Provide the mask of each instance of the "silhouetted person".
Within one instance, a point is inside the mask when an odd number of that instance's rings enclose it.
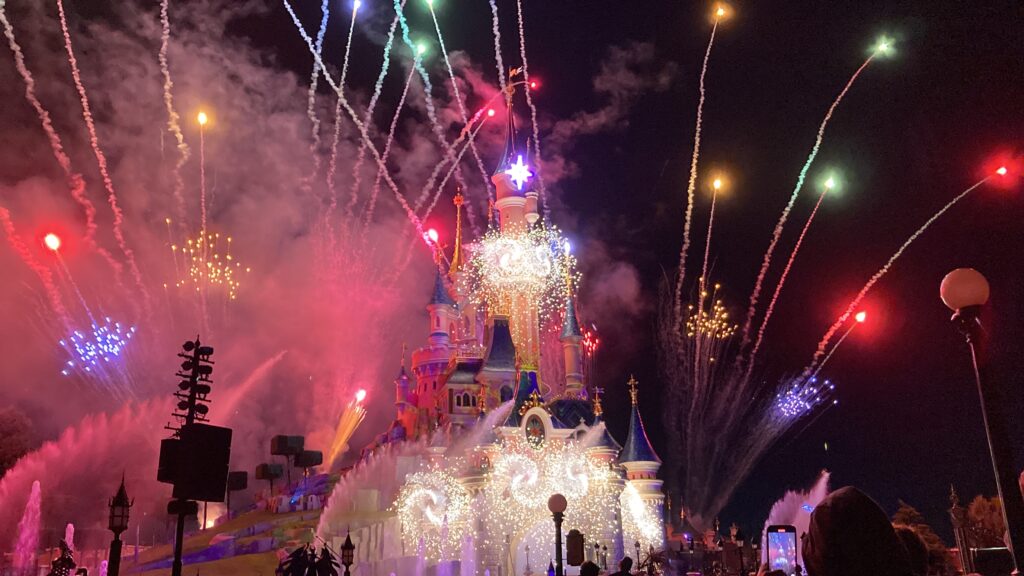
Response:
[[[894,527],[897,536],[900,540],[906,550],[911,572],[916,576],[927,576],[929,565],[929,553],[927,547],[924,542],[915,530],[909,526],[903,525],[898,525]]]
[[[906,550],[896,534],[887,516],[873,500],[862,492],[852,487],[844,487],[828,495],[812,512],[808,531],[803,543],[802,554],[807,576],[912,576]]]
[[[619,564],[620,571],[609,575],[612,576],[630,576],[633,564],[633,560],[628,556],[622,558]]]
[[[580,576],[598,576],[600,572],[598,565],[592,562],[588,561],[582,564],[579,571]]]

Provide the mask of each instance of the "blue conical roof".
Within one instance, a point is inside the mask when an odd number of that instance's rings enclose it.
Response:
[[[430,303],[432,305],[443,305],[456,306],[456,304],[449,293],[440,269],[439,267],[436,272],[433,294]]]
[[[618,451],[622,450],[622,446],[615,440],[608,430],[606,425],[601,416],[596,416],[593,425],[590,427],[601,426],[602,430],[602,434],[601,435],[592,447],[599,447],[612,449]]]
[[[516,391],[514,398],[514,404],[504,424],[507,427],[515,427],[521,425],[521,417],[519,413],[521,408],[530,398],[533,393],[540,395],[537,373],[534,371],[521,370],[519,374]]]
[[[619,463],[630,462],[654,462],[661,463],[661,459],[656,454],[647,436],[638,408],[635,389],[632,392],[633,399],[628,433],[625,444],[619,458]]]
[[[515,370],[515,362],[516,352],[510,331],[508,318],[502,317],[494,317],[487,350],[483,361],[482,370],[489,371],[501,371],[506,372]]]
[[[574,297],[570,294],[566,302],[565,312],[563,322],[560,338],[564,340],[573,337],[583,337],[580,329],[575,309]]]

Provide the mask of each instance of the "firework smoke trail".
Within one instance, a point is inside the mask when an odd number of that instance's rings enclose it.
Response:
[[[427,114],[432,130],[447,158],[455,154],[453,145],[448,143],[441,126],[437,118],[436,111],[432,96],[432,84],[428,75],[422,64],[422,57],[419,49],[411,40],[409,26],[404,14],[403,6],[398,0],[394,0],[394,7],[401,27],[403,42],[410,48],[414,56],[413,65],[420,75],[424,85],[424,101]],[[418,211],[429,196],[430,186],[425,186],[420,196],[414,204],[414,210]],[[457,173],[456,178],[460,185],[464,185],[461,175]]]
[[[685,214],[683,234],[683,241],[680,253],[680,261],[674,300],[674,331],[677,338],[681,337],[682,309],[682,292],[685,276],[685,265],[690,243],[690,230],[692,222],[692,214],[695,195],[703,110],[706,95],[705,84],[705,78],[719,20],[716,18],[705,53],[699,79],[699,97],[697,109],[695,131],[689,179],[687,189],[687,204]]]
[[[179,153],[179,157],[175,164],[173,173],[175,182],[173,192],[178,212],[178,219],[183,231],[185,226],[186,208],[184,197],[184,182],[181,172],[184,165],[190,157],[190,150],[185,141],[179,122],[180,117],[174,108],[172,91],[173,85],[170,73],[167,55],[170,37],[169,8],[169,0],[161,0],[160,15],[162,29],[161,36],[161,44],[158,56],[159,63],[163,79],[163,97],[168,116],[168,128],[174,136]]]
[[[847,330],[836,342],[825,356],[824,358],[813,371],[810,377],[815,378],[823,369],[829,360],[846,338],[847,338],[857,325],[857,323],[852,323],[850,327]]]
[[[83,111],[83,116],[89,133],[91,146],[97,159],[99,169],[107,191],[109,204],[114,215],[113,226],[113,233],[132,273],[136,284],[143,296],[143,301],[147,316],[151,316],[150,298],[135,260],[134,253],[128,246],[121,227],[123,220],[123,214],[118,204],[114,186],[108,171],[106,158],[100,146],[86,91],[82,83],[70,36],[63,4],[63,0],[57,0],[57,4],[61,27],[72,73],[73,80],[79,95]]]
[[[379,167],[377,173],[364,219],[363,228],[364,233],[369,226],[371,222],[376,203],[379,193],[381,181],[390,152],[400,115],[405,103],[410,85],[416,73],[415,67],[410,67],[410,71],[401,96],[390,124],[389,132],[383,149],[382,156],[383,165]],[[360,148],[365,151],[365,146]],[[365,242],[365,233],[363,236]]]
[[[489,0],[489,3],[492,15],[492,31],[494,39],[495,53],[495,58],[498,80],[501,92],[503,94],[507,93],[506,74],[501,51],[501,39],[498,15],[498,9],[495,0]]]
[[[543,205],[544,219],[548,220],[550,213],[550,208],[546,200],[546,185],[543,177],[541,155],[539,140],[539,130],[536,107],[532,100],[525,44],[524,23],[522,0],[517,0],[517,10],[520,56],[521,58],[523,79],[525,83],[524,91],[527,104],[531,113],[531,121],[533,133],[533,142],[535,170],[539,186],[539,201]]]
[[[780,293],[784,285],[796,257],[809,228],[813,221],[829,188],[825,187],[820,195],[801,232],[785,266],[766,310],[764,318],[759,328],[756,340],[749,356],[750,360],[743,378],[744,382],[749,379],[759,350],[762,343],[766,327],[772,315]]]
[[[335,106],[334,127],[328,171],[327,181],[331,199],[329,206],[325,214],[325,220],[330,240],[330,245],[333,246],[334,240],[333,229],[330,222],[337,205],[337,193],[335,185],[335,181],[337,166],[337,157],[341,134],[342,103],[341,99],[347,74],[350,50],[356,16],[359,5],[359,0],[355,0],[353,6],[340,79],[338,83],[339,99]],[[316,58],[316,62],[322,62],[318,53]]]
[[[382,66],[374,86],[374,90],[367,107],[363,120],[364,124],[369,124],[372,120],[373,113],[380,96],[384,80],[389,70],[390,64],[390,54],[393,44],[394,35],[398,24],[398,14],[396,13],[391,23],[386,41],[384,45]],[[352,186],[350,192],[349,206],[346,210],[351,210],[357,199],[357,193],[361,183],[361,167],[365,160],[366,144],[360,143],[356,159],[352,171]],[[379,175],[376,179],[369,206],[369,212],[364,223],[364,233],[369,224],[379,191],[380,178]],[[389,141],[393,139],[394,127],[392,127]],[[386,162],[388,147],[386,145],[384,156]],[[402,0],[403,7],[406,0]],[[398,109],[402,108],[401,102]],[[409,86],[407,81],[406,90]],[[414,72],[410,71],[410,75]]]
[[[712,235],[715,211],[718,190],[716,188],[713,193],[712,202],[709,213],[709,219],[706,243],[703,262],[701,278],[700,280],[702,285],[706,284],[710,247]]]
[[[827,331],[819,343],[810,363],[803,371],[802,378],[808,378],[817,366],[818,361],[825,352],[825,349],[836,332],[850,317],[863,299],[876,283],[889,271],[892,266],[911,244],[945,213],[971,192],[989,180],[992,176],[988,176],[966,189],[950,201],[931,217],[917,230],[912,234],[877,272],[866,283],[850,303],[846,310]]]
[[[485,122],[481,121],[473,131],[469,135],[467,145],[463,146],[456,156],[452,161],[452,164],[445,176],[439,184],[432,200],[420,218],[424,220],[428,218],[436,204],[445,186],[455,171],[467,149],[473,149],[473,142],[476,135],[483,127]]]
[[[426,220],[435,206],[442,192],[445,185],[456,170],[459,162],[468,147],[468,142],[467,145],[462,147],[459,152],[454,158],[442,160],[435,168],[435,172],[445,165],[450,160],[451,166],[442,181],[438,186],[431,202],[421,217],[421,220]],[[482,120],[476,128],[470,131],[473,122],[477,121],[482,116],[482,110],[471,119],[470,123],[463,130],[463,132],[454,144],[456,147],[468,136],[471,142],[476,133],[485,125]],[[400,265],[395,268],[395,274],[391,282],[397,281],[402,272],[406,269],[412,257],[413,251],[418,239],[414,239],[410,245]],[[432,176],[431,181],[435,180]]]
[[[318,152],[321,141],[320,134],[320,128],[321,124],[315,110],[316,98],[316,92],[319,81],[319,65],[315,60],[310,79],[310,85],[307,100],[307,116],[311,123],[311,141],[309,149],[314,162],[313,172],[304,183],[304,187],[308,188],[307,192],[311,191],[312,183],[319,172],[321,163]],[[321,6],[322,16],[319,29],[316,38],[315,48],[318,54],[322,54],[322,48],[330,13],[328,0],[323,0]]]
[[[468,116],[464,105],[453,69],[447,52],[433,5],[433,0],[428,0],[428,6],[434,25],[442,55],[452,84],[453,94],[459,113],[459,117],[465,126],[468,122]],[[468,144],[471,150],[484,184],[484,190],[487,192],[489,198],[492,194],[492,183],[489,178],[487,171],[476,147],[474,139],[470,138]]]
[[[379,167],[384,169],[383,177],[410,221],[420,236],[424,234],[422,223],[401,193],[397,185],[386,170],[380,154],[370,139],[366,124],[361,121],[345,97],[341,88],[327,73],[321,58],[315,51],[315,47],[312,40],[303,27],[297,15],[288,0],[282,0],[283,4],[288,12],[300,35],[307,44],[310,51],[319,64],[324,78],[336,93],[345,110],[349,115],[360,134],[362,142],[372,153]]]
[[[9,211],[0,205],[0,221],[8,241],[16,253],[20,256],[22,260],[39,278],[43,286],[52,309],[66,328],[70,328],[71,324],[67,310],[64,305],[60,294],[53,281],[51,270],[37,261],[29,248],[18,235]],[[2,8],[2,2],[0,2],[0,8]]]
[[[798,196],[808,172],[819,150],[828,124],[834,112],[860,75],[870,64],[878,54],[876,49],[853,74],[829,108],[819,127],[813,147],[805,163],[801,169],[795,186],[790,198],[782,212],[773,232],[772,238],[764,256],[763,261],[752,292],[745,321],[743,326],[741,341],[736,359],[736,365],[740,366],[744,359],[744,352],[750,341],[750,331],[763,282],[771,262],[772,255],[781,235],[788,216]]]
[[[53,126],[48,112],[43,106],[35,93],[35,81],[25,62],[24,55],[14,35],[13,28],[6,16],[4,9],[4,2],[0,1],[0,20],[10,48],[14,55],[16,67],[24,82],[26,98],[35,110],[49,141],[53,154],[68,180],[69,190],[73,198],[82,208],[86,217],[86,232],[84,240],[90,248],[102,256],[115,272],[115,281],[118,287],[124,288],[122,281],[123,267],[108,251],[97,244],[95,238],[97,227],[95,219],[96,213],[95,207],[86,194],[84,181],[81,175],[73,172],[71,162],[63,148],[61,140]]]

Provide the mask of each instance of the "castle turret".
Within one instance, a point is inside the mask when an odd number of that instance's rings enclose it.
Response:
[[[450,342],[451,334],[454,329],[454,324],[457,320],[456,303],[449,292],[439,267],[435,276],[435,283],[432,297],[427,309],[430,319],[430,331],[429,342],[435,346],[447,346]]]
[[[508,317],[495,315],[489,334],[486,350],[481,368],[477,375],[477,380],[486,390],[486,405],[491,406],[496,406],[505,401],[511,399],[515,389],[516,367],[516,350],[512,339]]]
[[[525,155],[517,149],[514,115],[512,108],[512,93],[510,89],[506,101],[507,124],[506,129],[506,146],[501,160],[491,179],[496,188],[496,207],[499,213],[500,230],[507,231],[517,228],[523,230],[538,219],[536,194],[529,185],[529,181],[534,175],[525,160]]]
[[[576,315],[574,298],[571,292],[566,302],[563,324],[560,339],[563,346],[566,385],[565,390],[567,397],[581,397],[584,393],[582,351],[580,345],[582,335]]]
[[[632,487],[650,513],[651,518],[656,520],[660,523],[664,515],[664,495],[662,491],[662,481],[656,477],[662,462],[655,452],[646,433],[638,408],[638,396],[637,381],[631,376],[629,382],[631,401],[631,413],[627,438],[619,458],[619,463],[626,469],[627,487]],[[648,543],[659,549],[664,543],[664,535],[662,532],[657,540]],[[629,535],[631,539],[641,540],[640,535]]]

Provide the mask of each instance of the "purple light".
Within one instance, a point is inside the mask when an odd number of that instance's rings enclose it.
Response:
[[[806,382],[796,382],[783,392],[778,393],[774,407],[780,417],[787,420],[801,418],[830,396],[835,387],[828,380],[820,386],[815,377]]]
[[[71,359],[65,362],[67,367],[61,370],[62,375],[69,375],[74,368],[81,367],[87,372],[92,372],[92,368],[97,366],[99,361],[109,363],[119,359],[136,331],[134,326],[125,328],[121,324],[106,317],[102,325],[92,324],[88,334],[75,330],[65,339],[60,340],[59,344],[71,355]]]
[[[529,170],[528,165],[523,162],[523,155],[518,155],[516,163],[512,164],[504,173],[509,176],[512,181],[516,184],[518,190],[522,190],[524,185],[529,179],[533,177],[533,172]]]

